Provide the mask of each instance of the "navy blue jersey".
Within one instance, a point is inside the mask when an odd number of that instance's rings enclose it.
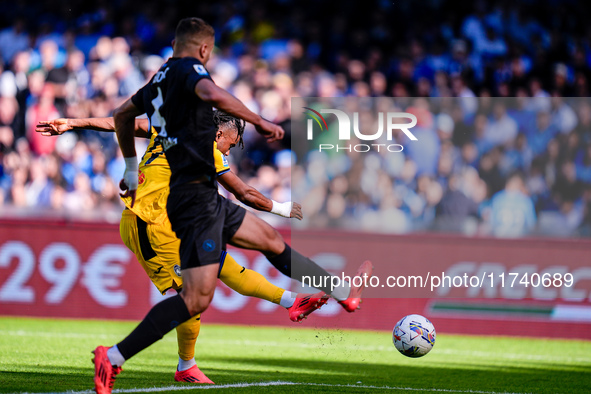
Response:
[[[157,140],[163,147],[171,169],[170,187],[174,187],[206,176],[213,180],[215,176],[215,167],[212,147],[215,140],[215,126],[213,120],[212,106],[199,98],[195,93],[195,84],[202,79],[211,79],[208,72],[200,61],[194,58],[186,57],[184,58],[171,58],[165,63],[161,67],[148,84],[139,90],[131,99],[134,105],[149,116],[150,124],[158,133]]]

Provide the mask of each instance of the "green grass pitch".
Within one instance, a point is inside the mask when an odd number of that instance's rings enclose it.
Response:
[[[217,386],[198,386],[173,382],[173,375],[177,360],[175,333],[169,333],[164,339],[127,362],[115,385],[115,393],[158,392],[185,392],[205,389],[230,393],[270,392],[325,393],[361,392],[464,393],[582,393],[591,391],[591,342],[586,341],[438,335],[434,349],[423,358],[411,359],[400,355],[392,345],[390,332],[351,331],[311,328],[305,324],[287,328],[231,326],[203,324],[197,346],[197,362],[201,369],[215,382]],[[0,321],[0,393],[91,392],[93,370],[90,351],[97,345],[111,345],[124,337],[136,324],[131,322],[12,318],[2,317]]]

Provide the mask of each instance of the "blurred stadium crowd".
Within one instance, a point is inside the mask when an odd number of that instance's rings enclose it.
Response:
[[[0,2],[0,53],[3,65],[0,77],[0,203],[2,214],[57,214],[117,221],[121,208],[117,184],[125,167],[113,135],[87,131],[49,139],[33,132],[37,121],[62,117],[103,117],[142,86],[171,53],[170,45],[178,19],[190,15],[201,16],[216,28],[216,54],[207,66],[215,82],[230,91],[256,113],[283,125],[288,134],[283,142],[269,146],[250,128],[245,133],[245,151],[235,149],[231,157],[235,169],[245,180],[278,201],[290,199],[290,97],[459,97],[462,103],[436,115],[420,129],[424,148],[399,154],[388,170],[366,175],[381,165],[374,154],[363,160],[352,160],[348,171],[323,180],[314,180],[313,168],[324,159],[312,156],[307,168],[296,167],[293,175],[321,197],[317,206],[303,206],[316,225],[398,232],[430,229],[515,237],[531,233],[570,236],[591,235],[591,106],[587,100],[564,97],[588,97],[591,74],[591,26],[586,21],[591,5],[581,1],[531,0],[461,2],[432,0],[422,2],[250,0],[208,2],[146,0],[140,6],[128,0],[89,2],[73,0],[66,6],[54,0]],[[511,221],[517,211],[524,216],[510,231],[499,230],[494,223]],[[495,206],[519,207],[513,212],[496,215]],[[497,105],[491,97],[517,97],[512,105],[505,101]],[[430,112],[428,100],[411,104],[422,111]],[[315,215],[326,205],[331,213]],[[374,189],[375,177],[383,178]]]
[[[347,97],[328,100],[310,99],[296,105],[318,109],[331,108],[358,114],[359,130],[367,136],[375,134],[381,120],[377,114],[406,112],[417,116],[417,125],[410,130],[418,140],[412,141],[401,131],[393,132],[393,140],[388,140],[386,131],[376,140],[339,140],[336,117],[325,114],[329,132],[315,132],[313,141],[303,145],[294,141],[293,147],[300,161],[292,172],[292,192],[296,200],[301,200],[308,214],[303,226],[315,228],[330,227],[376,232],[397,233],[428,230],[508,237],[522,236],[528,234],[551,235],[586,235],[591,205],[591,150],[590,146],[591,103],[587,98],[539,97],[493,98],[482,97],[409,98],[377,98],[371,100]],[[296,132],[307,133],[296,122]],[[395,152],[401,146],[405,146],[403,152]]]

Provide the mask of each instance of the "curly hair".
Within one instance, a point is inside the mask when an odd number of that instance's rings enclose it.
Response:
[[[237,144],[242,148],[244,148],[243,135],[246,123],[244,120],[235,117],[220,110],[214,110],[213,115],[214,123],[218,129],[221,127],[225,128],[234,129],[236,130],[239,138]]]

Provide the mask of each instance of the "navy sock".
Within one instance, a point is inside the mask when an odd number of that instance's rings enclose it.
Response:
[[[117,346],[123,357],[127,360],[160,339],[167,333],[175,327],[191,318],[191,316],[181,295],[177,295],[172,297],[168,298],[153,306],[141,323],[123,340]]]
[[[292,249],[289,245],[285,244],[285,250],[277,256],[268,259],[274,267],[278,269],[281,273],[297,281],[302,282],[302,278],[306,276],[311,278],[312,283],[320,285],[318,286],[314,286],[330,295],[333,290],[331,286],[331,282],[329,278],[333,276],[310,259],[302,255],[298,252]]]
[[[283,252],[276,256],[271,258],[267,257],[267,258],[272,265],[284,275],[291,278],[291,249],[289,245],[285,244],[285,248]]]

